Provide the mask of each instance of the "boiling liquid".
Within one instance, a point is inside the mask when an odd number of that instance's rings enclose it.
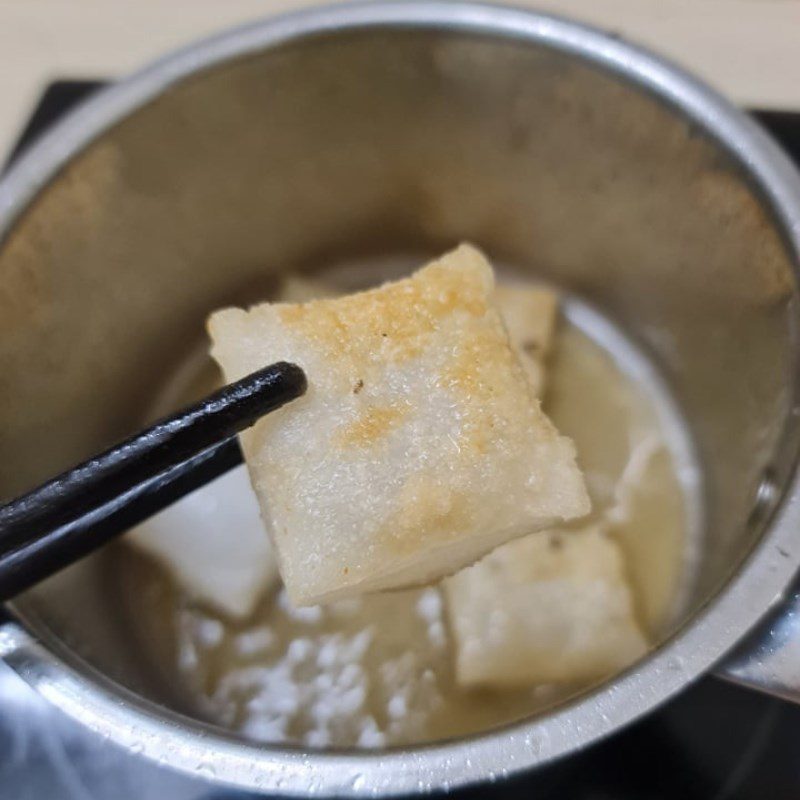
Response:
[[[167,680],[179,702],[201,716],[259,741],[321,747],[377,747],[427,741],[475,732],[533,714],[586,687],[579,685],[543,685],[514,690],[462,690],[452,680],[453,648],[441,592],[435,587],[378,594],[321,607],[293,608],[280,584],[267,591],[248,620],[234,622],[185,596],[165,572],[137,554],[126,550],[118,556],[119,586],[130,607],[132,625],[158,674]],[[593,517],[604,518],[623,549],[640,624],[655,643],[678,615],[689,584],[699,522],[696,512],[697,483],[689,440],[673,407],[649,364],[616,329],[586,306],[567,301],[548,364],[545,408],[560,431],[574,439],[593,502]],[[171,385],[162,401],[167,408],[211,389],[216,376],[207,359],[195,359]]]

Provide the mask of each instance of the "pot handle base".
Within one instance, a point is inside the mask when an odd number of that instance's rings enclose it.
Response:
[[[768,616],[713,672],[716,676],[741,686],[754,689],[792,702],[800,704],[800,582],[796,582],[791,591]]]
[[[0,604],[0,661],[13,660],[15,654],[22,648],[32,642],[31,637],[25,629],[18,623],[10,612],[4,605]]]

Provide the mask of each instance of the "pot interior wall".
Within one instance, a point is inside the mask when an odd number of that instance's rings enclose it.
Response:
[[[13,495],[140,425],[151,393],[196,338],[208,311],[223,304],[252,302],[268,293],[276,275],[287,268],[315,271],[344,258],[397,253],[435,253],[467,238],[497,258],[579,294],[613,316],[653,355],[673,389],[695,436],[705,478],[706,549],[694,607],[721,585],[761,531],[752,505],[766,469],[780,483],[787,457],[778,447],[792,400],[789,307],[795,287],[791,264],[769,212],[730,156],[676,111],[628,83],[569,56],[527,44],[474,35],[401,29],[389,32],[325,35],[228,63],[184,81],[103,135],[44,189],[6,237],[0,255],[0,495]],[[68,571],[18,605],[37,624],[50,629],[93,662],[135,688],[144,686],[137,660],[104,597],[102,556]]]

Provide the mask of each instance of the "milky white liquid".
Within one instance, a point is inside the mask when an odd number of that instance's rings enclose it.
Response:
[[[324,607],[292,609],[279,582],[266,592],[249,618],[236,622],[187,596],[160,567],[127,548],[116,555],[120,593],[130,609],[131,624],[140,646],[180,704],[196,714],[266,743],[300,743],[310,747],[381,747],[453,737],[499,725],[539,711],[584,688],[578,685],[534,686],[516,691],[462,690],[453,683],[452,643],[440,590],[436,587],[373,595]],[[545,409],[560,430],[574,439],[593,502],[593,514],[612,520],[612,531],[623,548],[640,624],[654,643],[671,626],[688,591],[700,524],[697,511],[697,477],[690,444],[680,420],[649,364],[608,322],[580,303],[566,302],[548,367]],[[218,376],[205,358],[194,358],[165,389],[164,405],[170,408],[210,390]]]

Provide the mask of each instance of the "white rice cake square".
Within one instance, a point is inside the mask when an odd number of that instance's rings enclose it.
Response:
[[[557,294],[553,290],[543,287],[533,287],[501,284],[496,287],[495,299],[504,321],[512,344],[528,377],[534,394],[541,399],[543,395],[545,376],[544,362],[549,353],[554,333],[558,304]]]
[[[467,687],[504,687],[551,683],[568,683],[600,678],[616,672],[640,657],[648,646],[634,615],[633,601],[619,547],[597,524],[578,530],[536,533],[498,548],[487,557],[444,582],[449,620],[456,644],[456,682]]]
[[[570,440],[561,437],[539,408],[493,301],[493,270],[477,249],[464,245],[407,278],[360,294],[299,304],[262,304],[249,310],[227,309],[213,314],[209,321],[213,354],[230,382],[276,360],[299,363],[309,378],[307,395],[266,417],[241,437],[253,484],[276,544],[281,574],[292,602],[303,606],[367,592],[427,583],[454,572],[514,537],[589,513],[589,500]]]
[[[279,579],[274,549],[264,529],[258,503],[243,466],[234,469],[177,501],[130,531],[125,538],[128,543],[145,552],[167,570],[177,585],[192,598],[206,603],[229,618],[242,619],[253,613],[259,600]]]

